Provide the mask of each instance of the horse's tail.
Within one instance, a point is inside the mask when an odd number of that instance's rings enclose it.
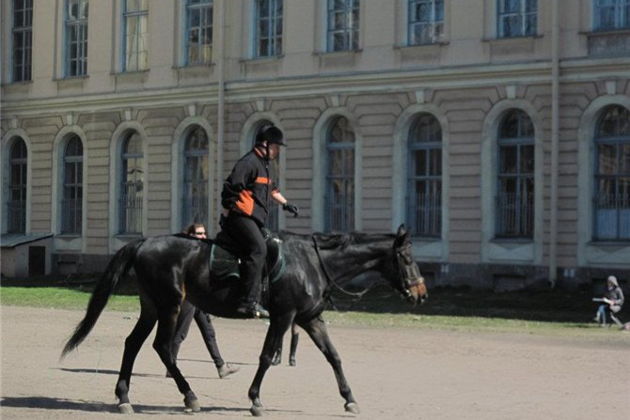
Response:
[[[118,251],[110,261],[95,287],[91,297],[83,320],[77,326],[74,332],[63,348],[60,359],[62,359],[71,351],[80,345],[93,328],[114,289],[121,277],[127,273],[135,259],[139,247],[144,242],[143,238],[126,245]]]

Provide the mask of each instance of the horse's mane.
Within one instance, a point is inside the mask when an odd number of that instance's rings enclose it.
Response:
[[[295,239],[311,242],[314,237],[319,248],[324,250],[339,249],[344,249],[351,245],[371,244],[376,242],[391,241],[396,237],[392,234],[372,234],[360,232],[356,232],[335,234],[330,234],[318,232],[311,234],[300,234],[287,231],[281,231],[278,235],[282,240]]]

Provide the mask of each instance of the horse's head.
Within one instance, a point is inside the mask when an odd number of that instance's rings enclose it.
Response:
[[[400,225],[397,232],[393,247],[393,254],[394,276],[392,280],[392,284],[410,303],[416,304],[419,300],[422,304],[428,297],[428,292],[424,280],[416,263],[413,259],[411,242],[409,232],[405,229],[404,225]]]

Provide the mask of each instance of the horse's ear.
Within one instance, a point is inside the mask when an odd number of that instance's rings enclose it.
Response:
[[[406,242],[409,238],[409,233],[404,224],[401,224],[398,228],[396,236],[396,244],[399,246]]]

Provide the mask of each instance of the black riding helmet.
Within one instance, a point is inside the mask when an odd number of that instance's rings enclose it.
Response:
[[[278,144],[283,146],[287,146],[284,140],[282,131],[273,125],[266,125],[260,130],[256,136],[255,141],[257,145],[267,140],[267,144]]]

